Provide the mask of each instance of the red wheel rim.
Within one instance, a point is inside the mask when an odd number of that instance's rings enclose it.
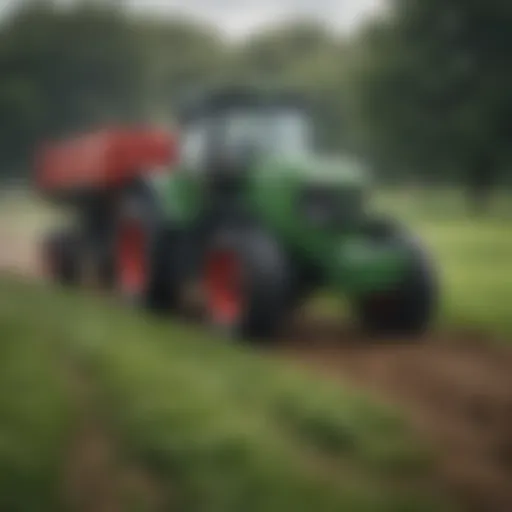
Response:
[[[205,288],[207,307],[210,314],[215,322],[226,325],[233,325],[238,321],[242,313],[244,300],[243,297],[241,263],[235,252],[225,250],[223,251],[216,251],[207,256],[205,278]]]
[[[127,221],[121,227],[119,232],[117,256],[117,267],[119,284],[122,292],[134,295],[142,293],[146,285],[147,279],[146,239],[146,235],[143,228],[138,221]]]

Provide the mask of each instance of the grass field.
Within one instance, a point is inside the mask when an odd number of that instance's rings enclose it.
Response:
[[[61,372],[51,333],[40,329],[31,322],[21,321],[13,315],[7,304],[10,300],[8,289],[2,280],[0,296],[0,404],[0,510],[15,511],[57,510],[60,503],[59,488],[59,472],[73,411],[72,404],[62,387]]]
[[[0,386],[5,392],[0,393],[0,510],[58,511],[63,499],[63,476],[69,465],[69,451],[86,407],[116,445],[114,471],[104,471],[117,489],[121,510],[248,511],[435,511],[449,509],[433,483],[429,453],[396,413],[376,404],[347,384],[341,387],[323,382],[253,352],[216,342],[208,334],[173,323],[140,317],[111,304],[7,278],[0,278]],[[433,253],[442,275],[443,298],[438,327],[443,330],[475,330],[512,340],[512,216],[510,198],[504,194],[488,217],[477,219],[465,215],[462,200],[455,192],[431,193],[391,192],[381,197],[381,208],[394,213],[422,236]],[[0,233],[19,238],[34,238],[55,219],[54,212],[49,212],[24,194],[0,202]],[[151,479],[154,493],[166,504],[156,509],[148,493],[120,484],[119,467],[136,467]],[[92,391],[93,400],[84,404],[75,394],[69,378],[83,380]]]
[[[144,467],[158,487],[166,505],[161,510],[238,512],[243,511],[421,511],[444,510],[445,504],[430,481],[430,459],[396,414],[375,404],[349,386],[340,387],[320,381],[261,356],[227,344],[217,343],[197,330],[140,317],[114,305],[4,278],[0,286],[1,375],[0,424],[0,510],[57,510],[66,451],[78,422],[80,406],[69,383],[71,373],[94,389],[94,417],[117,438],[117,465]],[[152,510],[142,496],[125,495],[121,510]]]
[[[445,328],[462,328],[468,330],[478,330],[505,338],[512,338],[512,195],[504,193],[497,195],[487,216],[476,218],[468,215],[462,195],[452,191],[436,191],[421,193],[392,193],[382,198],[382,209],[394,213],[414,229],[425,241],[431,251],[442,276],[442,306],[439,325]]]

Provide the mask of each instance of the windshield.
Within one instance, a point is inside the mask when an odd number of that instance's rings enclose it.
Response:
[[[306,115],[298,110],[286,109],[264,110],[248,110],[233,111],[227,114],[224,120],[226,150],[231,151],[237,151],[243,148],[250,148],[267,153],[272,153],[290,156],[300,155],[310,151],[311,147],[311,130],[309,121]]]

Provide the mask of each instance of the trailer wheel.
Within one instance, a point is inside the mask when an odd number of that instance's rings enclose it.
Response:
[[[272,338],[276,333],[281,323],[288,312],[288,300],[291,283],[290,267],[283,252],[274,240],[265,234],[254,230],[228,229],[214,236],[206,251],[203,268],[203,285],[205,293],[205,311],[208,322],[223,333],[235,338],[246,338],[260,340]]]
[[[68,286],[77,285],[80,277],[80,250],[78,237],[72,232],[63,231],[50,234],[43,242],[43,272],[52,280],[62,285]]]
[[[157,201],[146,187],[138,185],[129,190],[121,200],[115,236],[115,265],[116,287],[123,298],[130,303],[157,312],[169,312],[176,306],[178,294],[178,283],[176,266],[174,260],[173,236],[159,211]]]
[[[396,243],[402,244],[408,251],[410,255],[410,267],[401,284],[384,292],[363,297],[356,306],[363,328],[372,334],[390,336],[417,336],[423,334],[429,326],[434,316],[437,304],[438,292],[437,276],[426,250],[420,245],[418,241],[402,231],[389,230],[382,235]]]

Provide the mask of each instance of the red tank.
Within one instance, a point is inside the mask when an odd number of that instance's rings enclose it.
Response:
[[[107,129],[43,147],[36,157],[36,186],[43,192],[65,196],[67,192],[97,191],[119,187],[140,175],[151,172],[155,172],[155,168],[165,167],[169,169],[178,159],[178,147],[176,139],[171,133],[160,130],[140,128],[142,129]]]

